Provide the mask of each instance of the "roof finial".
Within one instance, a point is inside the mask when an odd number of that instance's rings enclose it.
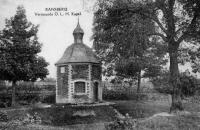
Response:
[[[79,18],[78,16],[78,22],[76,27],[73,32],[74,38],[74,43],[82,43],[82,41],[84,33],[83,29],[80,27]]]
[[[79,15],[78,17],[78,25],[79,23]]]
[[[76,33],[84,33],[82,28],[80,27],[79,18],[78,16],[78,22],[76,28],[74,29],[73,34]]]
[[[78,20],[77,27],[80,28],[81,28],[80,25],[79,21],[79,17],[78,15]]]

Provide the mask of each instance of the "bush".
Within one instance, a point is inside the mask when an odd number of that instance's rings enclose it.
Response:
[[[57,101],[55,101],[56,95],[54,94],[50,94],[52,95],[47,95],[43,97],[42,102],[42,103],[46,103],[53,104]]]
[[[196,84],[197,80],[196,78],[192,76],[188,76],[184,73],[181,73],[180,76],[180,84],[181,88],[182,96],[193,96],[197,90],[197,86]],[[171,94],[173,93],[173,89],[169,84],[169,72],[168,74],[167,72],[163,74],[162,77],[155,79],[152,81],[154,85],[154,87],[158,92],[167,94]]]
[[[7,122],[8,120],[8,115],[4,112],[0,111],[0,122]]]
[[[120,117],[119,117],[113,122],[107,125],[106,128],[108,130],[132,130],[136,129],[136,120],[135,120],[132,118],[127,114],[126,115],[124,118]]]
[[[0,92],[6,91],[7,90],[7,86],[5,85],[1,85],[0,83]]]
[[[104,89],[103,94],[103,99],[108,100],[128,100],[128,96],[122,91],[112,90]]]
[[[16,102],[21,105],[26,105],[38,102],[40,101],[44,103],[55,103],[55,94],[51,94],[55,92],[55,87],[54,85],[40,86],[34,85],[34,83],[30,82],[19,82],[19,83],[16,87]],[[0,95],[0,108],[10,107],[11,106],[12,96],[12,87],[9,87],[1,85],[0,88],[1,92]]]
[[[167,71],[168,72],[163,72],[163,74],[159,77],[152,80],[152,82],[154,86],[155,90],[156,90],[161,93],[168,94],[172,94],[173,90],[173,89],[169,84],[169,72]]]
[[[39,116],[37,112],[33,113],[32,115],[28,113],[26,115],[23,120],[22,119],[23,124],[41,124],[42,121],[40,116]]]
[[[40,98],[39,93],[16,93],[17,99],[17,101],[26,101],[28,105],[29,104],[30,104],[40,101]]]
[[[56,86],[54,85],[46,85],[42,87],[44,88],[43,89],[50,91],[56,91]]]
[[[182,97],[183,96],[193,96],[195,93],[197,88],[196,83],[197,79],[192,76],[189,76],[182,74],[180,78],[181,84]]]
[[[147,95],[142,93],[137,93],[130,88],[122,88],[124,89],[120,88],[122,89],[109,90],[105,88],[103,91],[103,99],[106,100],[143,100],[147,98]]]
[[[19,84],[16,88],[17,91],[22,91],[28,93],[30,93],[36,91],[40,91],[43,89],[39,86],[33,84],[35,83],[29,82],[23,82]]]
[[[0,108],[10,107],[11,105],[11,101],[12,99],[10,94],[5,93],[1,93],[0,96]]]

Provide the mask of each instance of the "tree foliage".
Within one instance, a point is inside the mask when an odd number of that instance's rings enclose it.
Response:
[[[173,87],[172,102],[171,110],[181,110],[183,109],[180,96],[181,95],[179,71],[178,65],[181,60],[183,60],[181,56],[184,51],[180,48],[183,43],[187,44],[189,48],[189,46],[195,45],[199,48],[200,20],[200,0],[147,0],[135,1],[139,4],[131,4],[132,0],[124,0],[130,3],[125,6],[122,5],[115,8],[116,12],[122,13],[126,12],[126,14],[134,14],[140,17],[149,19],[156,27],[156,31],[149,34],[150,35],[160,37],[162,41],[166,46],[167,51],[169,55],[170,63],[170,85]],[[199,65],[198,61],[199,55],[198,48],[190,53],[185,54],[190,56],[190,61],[192,61],[192,67],[196,73],[199,69]],[[103,9],[108,10],[106,9],[113,6],[112,2],[103,1],[99,6],[106,5]],[[100,28],[104,28],[109,25],[115,23],[119,21],[118,19],[113,19],[113,21],[104,25],[103,23],[99,25]],[[103,19],[108,15],[107,11],[101,10],[96,12],[99,14],[106,14],[99,17]],[[106,48],[113,46],[108,46],[109,44],[102,46]],[[99,41],[98,45],[99,44],[103,43],[104,45],[104,41]],[[109,39],[110,35],[106,35],[107,39]],[[108,50],[105,54],[109,54]],[[102,33],[100,29],[99,33]],[[102,20],[105,21],[107,20]]]
[[[94,43],[94,47],[99,56],[101,57],[105,64],[106,68],[106,72],[107,76],[114,75],[113,72],[116,72],[116,75],[126,78],[133,78],[138,77],[140,81],[141,71],[146,69],[149,67],[156,68],[152,66],[160,66],[156,63],[162,63],[160,62],[154,62],[159,60],[163,61],[163,57],[165,53],[164,50],[159,52],[156,46],[163,47],[164,49],[163,44],[154,41],[155,37],[151,37],[151,40],[148,34],[155,33],[154,23],[150,20],[140,15],[131,12],[126,10],[120,9],[121,7],[128,8],[128,4],[141,4],[139,3],[135,3],[131,1],[126,1],[119,0],[110,1],[98,1],[98,9],[95,13],[93,35]],[[149,71],[154,72],[149,69],[148,73]],[[155,76],[154,74],[150,76]]]
[[[38,56],[38,53],[41,52],[41,43],[38,42],[37,34],[38,30],[38,26],[36,26],[29,22],[28,21],[25,14],[25,9],[20,6],[17,8],[17,12],[15,16],[8,20],[6,20],[6,26],[3,30],[3,33],[1,37],[4,39],[8,39],[9,40],[4,40],[1,45],[1,59],[2,57],[0,71],[2,73],[0,78],[5,79],[11,81],[17,81],[21,80],[30,81],[28,80],[34,81],[38,78],[44,78],[48,74],[48,70],[46,68],[48,64],[44,59],[44,58]]]
[[[22,6],[18,6],[17,11],[15,15],[9,19],[6,19],[6,25],[2,32],[2,33],[1,37],[2,41],[0,45],[0,79],[12,81],[15,86],[16,82],[21,80],[26,81],[34,81],[38,79],[38,78],[42,79],[45,78],[48,73],[48,72],[47,68],[48,64],[43,57],[38,56],[38,53],[40,53],[42,44],[38,41],[37,33],[38,31],[38,26],[33,25],[32,23],[27,20],[24,7]]]

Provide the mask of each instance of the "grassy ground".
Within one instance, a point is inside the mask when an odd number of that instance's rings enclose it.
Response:
[[[152,118],[146,119],[138,122],[136,128],[139,130],[200,130],[200,125],[199,127],[200,121],[200,117],[196,115],[190,114],[188,115],[184,115],[166,116],[156,116]]]
[[[1,112],[4,111],[8,116],[9,121],[7,122],[0,122],[0,130],[4,128],[8,129],[9,130],[15,129],[16,130],[66,130],[70,129],[91,130],[98,129],[100,130],[105,129],[104,125],[115,120],[117,115],[113,108],[110,106],[105,105],[101,106],[82,106],[60,105],[53,105],[52,107],[48,108],[37,108],[33,107],[33,108],[28,107],[24,108],[16,108],[5,110],[7,109],[2,109]]]
[[[184,107],[186,112],[170,114],[166,116],[166,115],[169,111],[170,107],[170,104],[166,102],[148,101],[139,102],[135,101],[115,101],[116,105],[114,107],[121,113],[125,115],[127,113],[134,119],[137,121],[135,129],[140,130],[200,130],[200,105],[196,103],[184,103]],[[156,115],[159,113],[165,113],[162,115]]]
[[[0,130],[105,130],[105,123],[101,123],[85,124],[79,124],[73,125],[61,126],[57,126],[43,125],[33,124],[27,125],[15,126],[5,127],[1,126],[2,124],[1,122],[0,124]]]
[[[68,106],[62,107],[57,107],[55,106],[51,108],[36,108],[32,109],[28,108],[24,109],[20,108],[21,109],[6,109],[10,119],[13,117],[20,117],[26,116],[27,112],[28,113],[33,116],[36,112],[40,116],[42,121],[40,125],[34,124],[35,125],[22,126],[18,128],[21,129],[27,130],[26,129],[34,130],[32,129],[45,130],[53,129],[51,130],[68,129],[74,129],[91,130],[95,129],[104,130],[105,128],[105,122],[112,122],[115,118],[116,114],[111,107],[107,106],[95,107],[92,108],[88,107],[86,108],[82,107],[78,107],[72,108]],[[200,105],[197,103],[184,103],[185,111],[189,111],[186,113],[172,114],[171,116],[161,115],[156,115],[159,113],[168,113],[170,108],[170,103],[166,101],[142,101],[127,100],[123,101],[112,101],[116,103],[113,107],[117,110],[124,115],[127,113],[136,121],[136,125],[134,129],[139,130],[200,130]],[[77,111],[84,111],[82,110],[94,111],[96,116],[88,116],[84,117],[76,116],[71,116]],[[80,125],[73,125],[78,124]]]
[[[165,103],[156,102],[152,101],[144,102],[146,101],[134,101],[128,100],[130,101],[113,101],[117,104],[113,107],[115,108],[121,113],[124,115],[127,113],[132,117],[135,118],[140,118],[149,117],[153,115],[154,114],[162,112],[168,112],[169,110],[169,104]]]
[[[9,115],[9,120],[12,120],[13,117],[17,117],[22,119],[24,118],[28,118],[29,121],[31,117],[34,120],[41,120],[41,123],[39,123],[43,125],[60,126],[70,125],[77,124],[88,124],[102,122],[108,122],[112,121],[116,118],[116,114],[112,108],[113,107],[107,106],[84,106],[74,107],[67,105],[63,106],[53,106],[49,108],[41,108],[23,109],[19,109],[9,110],[5,112]],[[73,115],[76,113],[78,115]],[[75,112],[79,112],[78,114]],[[27,115],[28,113],[28,117]]]
[[[53,106],[55,107],[47,108],[43,108],[33,109],[29,112],[33,115],[34,113],[38,113],[42,119],[42,124],[47,125],[59,126],[75,124],[85,124],[101,122],[109,122],[114,120],[116,115],[112,108],[108,107],[110,106],[106,106],[86,107],[73,107],[69,106],[61,107]],[[76,115],[78,116],[72,115],[74,114],[79,111],[79,113],[83,113],[81,115]],[[90,114],[88,116],[86,114]],[[84,116],[80,116],[82,115]]]
[[[134,101],[128,100],[130,101],[113,101],[117,104],[113,107],[115,108],[121,113],[125,115],[127,112],[131,117],[136,118],[142,118],[149,117],[157,113],[165,112],[169,112],[170,108],[170,106],[169,102],[157,101]],[[183,105],[185,109],[185,111],[194,112],[200,112],[200,104],[196,103],[183,103]]]

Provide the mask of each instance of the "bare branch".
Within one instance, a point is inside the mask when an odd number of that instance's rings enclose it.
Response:
[[[155,35],[161,37],[166,43],[167,41],[167,39],[163,34],[159,33],[151,33],[153,34],[148,34],[152,36]]]
[[[11,44],[14,43],[10,40],[5,38],[2,38],[2,40],[6,41]]]
[[[167,31],[157,17],[148,17],[150,18],[157,23],[163,32],[167,35],[169,33]]]
[[[185,33],[181,35],[177,41],[177,43],[181,43],[185,38],[186,37],[186,33]]]
[[[175,33],[177,35],[179,35],[177,34],[185,28],[185,26],[184,26],[182,27],[181,27],[178,29],[177,30]]]

